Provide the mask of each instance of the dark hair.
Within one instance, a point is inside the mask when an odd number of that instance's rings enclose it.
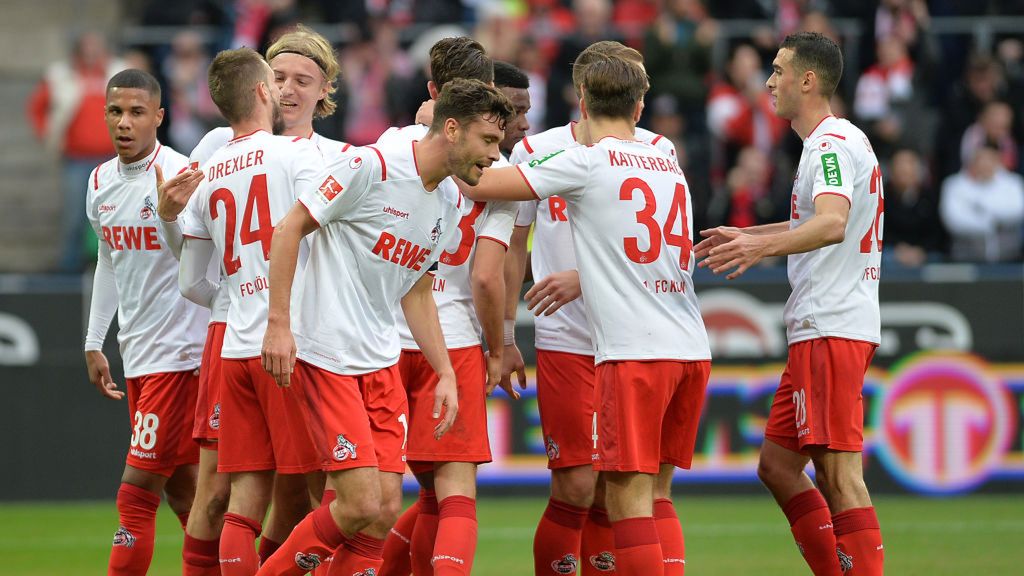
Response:
[[[513,105],[499,90],[478,80],[454,79],[443,87],[436,101],[430,132],[440,133],[447,119],[452,118],[464,126],[478,120],[496,121],[503,131],[507,122],[516,115]]]
[[[640,52],[616,41],[605,40],[593,43],[581,52],[577,57],[572,66],[572,74],[573,86],[580,97],[579,89],[587,66],[594,62],[604,60],[610,56],[618,57],[640,65],[644,65],[644,57]]]
[[[494,70],[494,83],[496,87],[501,88],[528,89],[530,85],[528,76],[522,70],[510,63],[497,60],[493,62]]]
[[[161,88],[159,83],[154,76],[147,72],[137,69],[126,69],[114,75],[108,82],[106,88],[106,93],[109,93],[112,88],[132,88],[145,90],[149,95],[159,101],[161,98]]]
[[[779,47],[793,50],[793,65],[801,72],[809,70],[814,72],[818,80],[820,93],[826,97],[831,97],[837,89],[843,70],[843,57],[839,46],[829,38],[817,32],[802,32],[788,35]]]
[[[432,46],[430,52],[430,64],[431,78],[439,91],[449,82],[457,78],[478,80],[485,83],[491,83],[494,79],[493,63],[480,43],[468,37],[449,37],[439,41]]]
[[[268,79],[267,65],[262,56],[248,47],[231,50],[225,50],[218,53],[209,67],[208,74],[209,89],[211,97],[223,116],[230,122],[237,122],[250,117],[256,101],[255,87],[261,82],[266,83]]]
[[[590,115],[599,117],[632,118],[637,105],[649,88],[648,77],[636,63],[617,56],[606,56],[587,65],[583,72],[582,83],[584,100]]]

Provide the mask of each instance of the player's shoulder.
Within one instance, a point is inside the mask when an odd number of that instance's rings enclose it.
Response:
[[[336,140],[314,133],[310,140],[320,152],[325,159],[333,157],[344,153],[354,147],[347,142]]]
[[[671,139],[667,138],[662,135],[643,128],[638,127],[635,131],[635,138],[638,140],[653,146],[662,152],[674,158],[677,156],[676,148]]]
[[[428,126],[421,124],[414,124],[402,127],[390,127],[380,136],[375,144],[377,146],[390,146],[388,145],[407,143],[421,139],[426,135],[429,130]]]
[[[864,132],[849,120],[835,117],[828,117],[820,123],[805,142],[805,147],[825,153],[838,149],[848,153],[857,155],[873,153],[870,142]]]
[[[444,205],[451,211],[461,211],[465,202],[466,202],[458,185],[450,175],[440,182],[437,189],[439,197]]]
[[[323,157],[325,169],[333,175],[344,174],[346,180],[353,181],[360,177],[370,185],[387,180],[391,176],[388,172],[389,166],[376,144],[369,146],[351,146],[344,151],[331,157]]]
[[[154,161],[161,166],[165,178],[169,178],[185,168],[189,165],[189,158],[169,146],[162,146]]]
[[[206,134],[194,148],[190,154],[189,159],[191,163],[200,165],[205,164],[208,159],[218,150],[230,142],[233,136],[233,130],[229,127],[219,127],[211,130]]]
[[[514,157],[516,148],[520,148],[521,152],[526,152],[520,156],[534,157],[538,155],[543,155],[578,144],[575,138],[575,121],[568,124],[552,128],[536,134],[524,137],[513,150]]]
[[[89,178],[88,189],[89,192],[98,192],[106,185],[112,182],[117,173],[117,164],[118,160],[116,156],[97,165],[90,174]]]

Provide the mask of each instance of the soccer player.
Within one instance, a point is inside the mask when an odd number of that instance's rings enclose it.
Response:
[[[435,440],[449,430],[459,409],[454,377],[432,297],[430,270],[454,240],[461,217],[461,196],[450,175],[474,185],[486,167],[496,160],[504,126],[514,112],[505,97],[480,81],[457,79],[445,86],[438,97],[434,121],[426,138],[417,142],[357,149],[328,163],[331,174],[314,194],[305,194],[275,230],[271,259],[271,306],[263,353],[264,365],[282,385],[289,386],[293,369],[306,388],[309,426],[336,499],[307,516],[262,568],[260,574],[302,574],[334,552],[329,574],[349,575],[381,568],[383,540],[401,511],[401,485],[408,420],[407,402],[397,369],[401,347],[394,316],[399,302],[419,349],[438,376],[432,412]],[[290,289],[300,239],[314,231],[294,337],[291,328]]]
[[[722,227],[700,232],[706,238],[695,247],[703,265],[734,279],[764,257],[787,255],[792,292],[784,313],[789,345],[787,365],[771,408],[757,473],[786,515],[799,548],[815,575],[882,575],[883,557],[880,527],[863,478],[863,377],[880,340],[878,288],[882,234],[883,194],[879,165],[867,137],[850,122],[833,117],[829,103],[842,75],[843,59],[838,45],[818,33],[798,33],[783,40],[767,83],[779,117],[792,121],[792,127],[803,141],[803,150],[793,190],[790,221],[741,229]],[[817,488],[803,471],[809,460],[815,467]]]
[[[461,415],[454,428],[438,441],[433,440],[429,393],[438,379],[409,334],[403,318],[399,317],[403,349],[399,365],[401,379],[409,398],[410,425],[408,451],[409,464],[423,488],[419,498],[402,516],[389,533],[385,548],[383,576],[433,574],[438,564],[449,564],[467,575],[472,569],[477,533],[475,505],[477,465],[491,460],[486,417],[486,394],[502,381],[503,358],[506,352],[522,361],[513,341],[506,347],[503,334],[504,299],[504,259],[517,208],[514,202],[475,202],[464,200],[459,241],[442,255],[433,285],[434,295],[449,355],[455,369]],[[460,76],[471,75],[488,82],[492,73],[497,84],[498,62],[491,73],[490,58],[462,58],[445,44],[458,44],[473,55],[483,55],[478,43],[466,37],[441,40],[433,49],[432,72],[436,88],[452,79],[453,64],[461,64]],[[523,117],[530,104],[517,94],[516,116],[506,124],[506,139],[510,130],[522,134],[527,126]],[[427,126],[414,126],[387,132],[380,142],[389,142],[427,132]],[[519,71],[513,65],[501,62],[502,80]],[[512,398],[519,396],[506,378],[504,388]],[[486,361],[481,344],[481,331],[488,346]],[[466,62],[478,62],[472,69]]]
[[[604,483],[592,467],[595,369],[593,346],[583,299],[575,300],[580,294],[579,277],[570,228],[567,201],[557,196],[541,201],[522,202],[508,257],[515,267],[507,295],[506,322],[514,322],[525,266],[529,226],[535,225],[533,253],[530,258],[536,283],[526,296],[536,315],[537,383],[538,408],[552,476],[551,497],[534,537],[535,573],[547,573],[553,565],[579,564],[581,574],[607,573],[614,570],[614,542],[604,500]],[[588,143],[586,118],[524,138],[512,151],[512,163],[539,161],[551,153]],[[655,511],[665,557],[679,560],[667,563],[667,568],[682,568],[685,557],[683,536],[668,492],[656,494]],[[615,41],[599,41],[584,49],[573,64],[574,85],[579,97],[585,67],[612,54],[643,66],[642,54]],[[675,159],[676,151],[670,140],[638,127],[634,136]]]
[[[152,558],[156,515],[162,492],[185,527],[195,488],[194,481],[198,452],[191,436],[203,334],[209,313],[182,298],[177,287],[177,260],[157,226],[155,164],[174,175],[187,166],[186,158],[156,140],[156,131],[165,113],[160,107],[160,86],[150,74],[132,68],[114,75],[107,85],[105,112],[106,122],[118,156],[94,169],[88,183],[87,216],[100,240],[84,354],[90,380],[105,397],[118,400],[125,396],[111,377],[102,346],[115,310],[118,314],[120,352],[124,362],[129,411],[134,424],[117,503],[120,524],[113,541],[108,570],[111,575],[145,574]]]
[[[572,215],[570,222],[589,328],[594,337],[596,370],[594,391],[596,452],[592,463],[606,477],[606,503],[613,533],[616,571],[625,574],[680,573],[683,559],[663,554],[653,508],[655,494],[669,494],[674,467],[689,468],[710,366],[710,349],[692,285],[691,203],[686,181],[674,157],[635,139],[635,126],[643,107],[642,99],[648,85],[645,73],[635,62],[615,56],[602,56],[584,67],[581,82],[581,113],[593,145],[572,147],[516,167],[488,170],[477,187],[466,191],[475,200],[549,198],[556,195],[565,200]],[[572,561],[548,568],[570,570]]]
[[[201,443],[199,480],[184,547],[185,565],[195,570],[194,576],[203,576],[202,567],[218,570],[219,538],[229,490],[227,475],[216,475],[216,441],[220,410],[219,402],[220,356],[229,301],[225,285],[215,298],[200,379],[199,403],[193,437]],[[308,138],[326,157],[349,150],[349,144],[328,139],[313,131],[313,119],[330,116],[337,108],[333,97],[340,68],[330,43],[318,33],[300,25],[282,36],[267,49],[267,59],[275,75],[275,82],[281,91],[281,112],[286,136]],[[310,511],[305,495],[306,480],[300,475],[287,475],[275,479],[273,505],[260,537],[259,556],[262,562],[273,553],[295,525]],[[216,128],[208,133],[190,155],[190,165],[201,166],[233,137],[232,128]],[[173,202],[159,201],[158,206],[162,220],[176,220],[193,189],[178,193]],[[309,492],[318,499],[324,482],[311,479],[315,484]]]

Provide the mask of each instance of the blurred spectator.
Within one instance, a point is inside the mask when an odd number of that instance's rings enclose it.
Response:
[[[923,264],[931,257],[935,257],[941,250],[942,232],[935,195],[927,186],[925,168],[916,152],[907,148],[896,152],[893,156],[888,180],[884,187],[885,201],[883,222],[885,255],[905,266],[915,267]]]
[[[405,125],[393,123],[389,110],[394,104],[393,97],[389,95],[393,76],[408,78],[412,72],[412,66],[399,49],[397,33],[387,21],[379,21],[374,28],[375,33],[364,41],[352,45],[345,49],[339,60],[342,64],[342,77],[348,88],[348,100],[345,124],[347,141],[355,145],[373,144],[381,134],[392,125]],[[417,106],[427,98],[423,98],[416,102]]]
[[[611,0],[573,0],[573,12],[576,22],[575,27],[570,34],[561,40],[551,66],[547,89],[547,99],[545,123],[548,127],[565,124],[575,116],[579,101],[572,85],[571,64],[586,47],[599,40],[622,40],[620,34],[611,27]],[[648,73],[654,76],[648,63]]]
[[[753,147],[747,147],[740,152],[737,163],[729,172],[726,182],[728,205],[724,220],[725,225],[743,228],[764,223],[765,219],[760,215],[766,211],[770,214],[773,210],[770,206],[764,207],[761,202],[770,201],[771,170],[768,156],[762,151]]]
[[[854,114],[881,156],[889,156],[907,132],[907,105],[914,97],[914,64],[909,56],[904,41],[897,37],[891,36],[878,40],[877,45],[877,63],[868,68],[858,79],[853,104]]]
[[[169,136],[174,149],[188,151],[192,150],[209,130],[223,122],[219,112],[209,93],[207,74],[210,58],[200,36],[193,31],[186,31],[178,34],[172,42],[172,51],[163,63],[163,76],[168,83]]]
[[[941,171],[940,176],[944,176],[957,171],[961,165],[961,143],[965,130],[977,120],[985,105],[1006,95],[1004,74],[999,64],[988,56],[975,55],[970,60],[963,80],[954,87],[942,113],[943,129],[938,141],[938,165]]]
[[[905,46],[915,46],[922,31],[928,27],[930,19],[927,3],[923,0],[882,0],[876,10],[874,23],[875,37],[878,40],[893,38],[900,40]]]
[[[940,210],[942,219],[951,237],[951,256],[956,261],[993,262],[1017,260],[1021,256],[1022,232],[1024,225],[1024,178],[1008,171],[1002,166],[999,150],[986,146],[977,149],[966,168],[945,180],[942,187]]]
[[[75,40],[70,60],[56,62],[49,66],[44,77],[30,98],[28,108],[29,117],[36,134],[50,151],[63,157],[63,188],[64,198],[62,231],[64,235],[58,270],[68,273],[81,272],[83,264],[83,236],[85,232],[85,201],[87,181],[91,172],[96,166],[112,157],[114,151],[104,118],[106,84],[110,77],[125,68],[123,62],[110,54],[105,38],[99,33],[85,32]]]
[[[664,9],[645,34],[644,52],[646,69],[651,79],[650,97],[665,95],[674,97],[690,131],[700,133],[705,131],[705,109],[708,93],[705,78],[710,70],[711,48],[718,34],[718,24],[707,16],[704,8],[699,0],[667,0]]]
[[[1003,167],[1009,170],[1016,170],[1018,165],[1018,146],[1012,133],[1013,125],[1013,109],[1004,101],[993,101],[986,104],[980,114],[977,121],[966,129],[960,144],[961,162],[967,162],[980,147],[991,147],[998,150]]]
[[[735,49],[727,65],[725,81],[716,83],[710,93],[707,109],[707,121],[709,130],[722,144],[719,170],[734,163],[741,149],[754,146],[764,154],[771,154],[789,128],[788,123],[777,116],[766,88],[762,62],[759,54],[750,44],[740,44]]]
[[[528,76],[530,85],[529,90],[531,102],[531,108],[527,115],[527,119],[530,125],[527,135],[539,132],[544,130],[544,121],[546,114],[547,69],[539,45],[530,36],[526,36],[512,61]]]

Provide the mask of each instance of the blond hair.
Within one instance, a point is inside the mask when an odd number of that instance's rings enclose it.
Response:
[[[267,62],[271,62],[275,57],[283,53],[291,53],[306,57],[316,63],[328,84],[327,95],[316,103],[314,118],[322,118],[330,116],[335,112],[337,105],[333,96],[337,90],[335,81],[340,72],[340,66],[332,46],[322,35],[301,24],[276,40],[268,49],[266,55]]]

